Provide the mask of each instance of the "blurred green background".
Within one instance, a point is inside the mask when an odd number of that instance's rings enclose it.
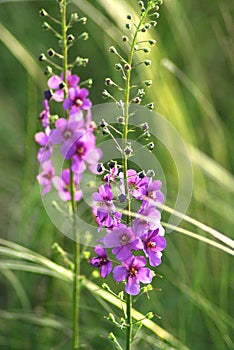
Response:
[[[187,145],[194,168],[194,192],[187,214],[233,238],[233,203],[234,181],[232,174],[234,168],[233,137],[234,133],[233,110],[234,34],[233,19],[234,3],[230,0],[200,2],[193,0],[165,0],[160,12],[159,24],[151,34],[158,42],[157,47],[151,50],[152,66],[145,71],[138,69],[139,79],[146,76],[154,81],[154,86],[147,92],[146,102],[155,101],[156,110],[168,119],[177,129]],[[47,86],[43,72],[43,65],[39,63],[37,57],[51,47],[57,48],[57,42],[52,33],[41,30],[42,19],[37,14],[42,7],[56,17],[60,14],[55,0],[43,1],[0,1],[0,51],[1,55],[0,78],[0,131],[1,138],[0,199],[1,237],[6,240],[18,243],[62,265],[62,258],[51,247],[56,241],[72,254],[72,243],[54,228],[42,205],[39,188],[35,178],[38,172],[38,164],[36,158],[37,147],[34,143],[33,134],[41,128],[37,118],[42,108],[43,89]],[[218,350],[233,349],[233,262],[230,255],[195,239],[175,232],[167,235],[167,246],[162,264],[157,270],[164,278],[154,280],[154,287],[163,289],[152,293],[149,301],[143,296],[137,301],[136,308],[144,313],[151,310],[163,318],[156,323],[192,350]],[[10,248],[21,251],[9,245],[8,249],[0,249],[0,304],[0,349],[42,350],[71,348],[71,305],[72,285],[46,273],[19,253],[12,255]],[[76,46],[71,55],[89,56],[90,62],[87,69],[81,68],[76,71],[83,79],[94,78],[94,84],[90,94],[93,104],[103,103],[102,92],[106,76],[115,77],[114,64],[117,60],[107,50],[112,43],[121,50],[125,50],[121,38],[126,20],[125,13],[136,13],[138,1],[108,0],[74,0],[69,7],[69,12],[76,12],[89,18],[85,29],[90,33],[90,40]],[[111,310],[119,316],[121,312],[84,289],[82,293],[81,320],[81,338],[87,349],[113,349],[113,345],[105,338],[113,326],[103,317]],[[182,345],[168,345],[149,330],[141,329],[135,349],[182,349]],[[176,176],[165,159],[163,165],[168,183],[167,205],[172,205],[176,194]],[[92,270],[85,261],[81,272],[91,279]],[[181,226],[199,234],[206,235],[201,230],[183,222]],[[81,26],[76,26],[73,32],[82,30]],[[93,279],[100,286],[103,280]],[[1,248],[7,245],[1,241]]]

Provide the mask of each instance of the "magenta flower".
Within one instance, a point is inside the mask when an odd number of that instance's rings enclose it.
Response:
[[[145,258],[141,256],[136,256],[138,257],[133,257],[127,260],[122,262],[122,266],[118,266],[114,268],[113,273],[114,278],[117,282],[121,282],[122,281],[127,280],[126,286],[125,289],[126,293],[133,295],[136,295],[140,293],[140,282],[147,284],[152,282],[153,275],[152,271],[148,268],[145,268],[146,262]]]
[[[50,77],[48,81],[48,85],[50,89],[55,90],[52,95],[52,99],[53,99],[58,102],[62,102],[64,99],[64,88],[63,90],[64,84],[64,76],[62,72],[60,76],[56,75]],[[80,80],[80,78],[76,75],[72,75],[70,71],[67,71],[67,86],[68,88],[75,87],[77,86]]]
[[[105,278],[109,275],[112,270],[112,263],[108,258],[105,248],[104,249],[101,245],[97,245],[94,249],[95,252],[98,256],[91,259],[91,265],[97,268],[101,267],[100,268],[100,275],[104,278]]]
[[[39,150],[38,155],[37,157],[39,162],[41,163],[47,160],[51,157],[52,153],[52,146],[49,141],[49,136],[44,132],[39,132],[34,135],[34,137],[36,142],[42,146]]]
[[[70,183],[70,169],[64,169],[61,174],[61,177],[57,176],[54,177],[53,182],[54,186],[58,191],[60,198],[64,201],[69,201],[71,200]],[[82,197],[82,192],[78,187],[80,181],[80,177],[76,174],[73,175],[74,183],[74,195],[75,201],[79,201]]]
[[[160,224],[161,217],[161,213],[153,206],[147,205],[149,206],[142,206],[140,210],[139,209],[138,214],[142,216],[142,218],[137,218],[133,223],[133,230],[136,234],[137,237],[141,237],[143,234],[147,233],[148,230],[154,230],[158,228]]]
[[[49,104],[47,99],[44,99],[43,103],[44,107],[44,109],[40,114],[39,119],[42,120],[42,124],[45,128],[49,126],[49,121],[50,113]]]
[[[139,200],[143,198],[141,197],[145,194],[146,196],[149,179],[150,178],[146,177],[140,178],[135,170],[131,169],[129,169],[127,173],[127,182],[129,190],[129,193],[135,198]],[[123,173],[120,173],[121,183],[122,183],[120,187],[121,190],[124,195],[125,193],[125,187],[123,177]]]
[[[154,181],[149,181],[148,187],[146,192],[145,195],[144,197],[143,195],[143,199],[147,202],[147,201],[150,202],[150,199],[156,202],[163,203],[164,201],[164,196],[162,192],[160,190],[162,186],[162,182],[160,180],[156,180]]]
[[[52,183],[55,173],[53,165],[51,161],[52,160],[48,160],[42,163],[42,167],[43,171],[37,176],[37,179],[40,185],[44,188],[42,192],[43,196],[44,195],[50,191]]]
[[[80,173],[84,172],[86,169],[86,163],[91,171],[91,172],[96,173],[97,173],[97,164],[102,155],[102,153],[100,149],[95,147],[95,143],[96,139],[94,135],[93,135],[91,131],[86,131],[88,132],[85,132],[74,142],[72,146],[68,152],[67,157],[70,158],[72,157],[72,168],[73,172]]]
[[[86,98],[88,96],[89,92],[86,88],[81,88],[77,86],[78,87],[73,87],[68,90],[69,97],[64,100],[63,106],[65,110],[70,110],[70,115],[75,114],[81,110],[86,110],[90,109],[92,104],[90,100]]]
[[[93,213],[96,217],[96,220],[99,226],[100,227],[104,226],[108,228],[112,228],[117,226],[119,223],[121,218],[121,214],[116,212],[113,202],[114,195],[113,194],[111,188],[108,184],[104,185],[101,185],[98,192],[93,193]]]
[[[158,229],[154,231],[149,231],[148,233],[141,236],[141,239],[144,245],[143,251],[144,249],[145,254],[149,259],[150,265],[155,267],[161,264],[161,258],[162,254],[161,251],[165,249],[166,245],[166,240],[157,233],[159,233],[159,229]]]
[[[61,152],[63,156],[67,159],[69,159],[69,152],[73,145],[76,140],[82,135],[82,131],[79,129],[83,122],[83,119],[79,120],[71,118],[69,120],[63,119],[65,118],[61,118],[56,121],[56,129],[52,131],[51,136],[51,142],[55,144],[57,144],[62,143]]]
[[[104,237],[103,241],[105,246],[110,248],[115,247],[112,251],[113,254],[115,254],[117,259],[122,261],[123,260],[129,259],[132,255],[131,250],[132,249],[136,250],[143,249],[143,246],[142,241],[138,238],[136,238],[134,233],[130,227],[126,227],[125,225],[120,225],[119,227],[115,228],[109,233]]]

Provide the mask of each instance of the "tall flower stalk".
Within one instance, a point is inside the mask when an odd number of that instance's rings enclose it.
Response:
[[[49,15],[46,10],[42,9],[40,15],[47,18],[53,23],[43,22],[43,28],[47,30],[51,30],[59,40],[59,47],[63,49],[58,52],[51,48],[47,51],[48,57],[44,53],[39,56],[39,61],[45,61],[50,64],[45,69],[45,73],[49,76],[48,85],[49,89],[44,92],[44,109],[41,113],[39,118],[42,122],[44,130],[35,134],[35,140],[41,147],[38,153],[38,159],[41,164],[42,171],[37,178],[43,189],[41,194],[46,195],[54,187],[58,192],[58,199],[67,202],[67,209],[71,216],[71,223],[72,237],[74,241],[74,261],[70,266],[74,271],[72,310],[73,318],[73,330],[72,349],[75,350],[79,349],[79,317],[80,295],[80,269],[81,259],[79,237],[77,222],[77,202],[81,201],[83,196],[80,184],[82,180],[82,175],[88,167],[92,173],[96,174],[97,163],[102,154],[100,149],[96,148],[96,140],[94,134],[95,125],[91,120],[91,102],[87,97],[89,93],[87,89],[80,86],[90,86],[92,82],[90,78],[87,82],[80,83],[80,78],[71,71],[76,66],[86,66],[88,62],[88,58],[77,57],[73,63],[69,63],[68,50],[78,39],[85,40],[89,37],[85,31],[76,39],[72,34],[68,33],[74,24],[78,22],[82,24],[86,24],[86,17],[80,17],[75,13],[72,14],[68,23],[67,18],[67,0],[58,0],[60,11],[60,21]],[[56,169],[53,162],[54,145],[62,145],[60,150],[64,169]],[[63,104],[63,116],[53,115],[50,110],[50,100]],[[51,66],[58,71],[60,75],[54,74]],[[60,26],[60,31],[57,31],[56,26]],[[54,61],[59,59],[59,63]],[[58,171],[62,171],[57,175]]]
[[[162,251],[165,247],[164,230],[160,224],[161,214],[156,208],[156,202],[163,203],[164,197],[160,190],[162,184],[160,180],[153,181],[154,172],[141,170],[140,172],[130,168],[129,161],[134,152],[129,136],[130,129],[130,116],[134,113],[130,109],[132,103],[140,104],[145,93],[143,88],[136,90],[136,85],[132,83],[134,77],[133,73],[137,66],[143,64],[147,67],[152,63],[149,59],[141,62],[134,62],[134,54],[140,50],[147,54],[150,50],[147,46],[155,45],[155,40],[139,40],[139,34],[143,34],[157,24],[153,17],[159,18],[158,9],[162,1],[148,0],[146,4],[139,0],[140,10],[140,20],[135,22],[132,15],[127,15],[126,29],[131,33],[121,39],[129,45],[129,52],[127,59],[123,57],[114,46],[110,46],[110,52],[116,55],[120,60],[115,66],[122,74],[124,86],[118,85],[111,78],[106,78],[106,85],[114,87],[123,92],[123,100],[118,101],[108,90],[104,90],[103,96],[114,100],[122,110],[122,116],[117,119],[120,125],[116,128],[103,119],[100,125],[104,133],[111,136],[122,156],[122,165],[113,160],[109,164],[109,169],[99,163],[98,168],[100,172],[108,172],[102,179],[106,184],[100,186],[99,191],[93,195],[94,206],[93,210],[100,230],[104,227],[107,233],[103,240],[104,247],[98,245],[95,249],[96,256],[90,261],[93,266],[101,268],[100,273],[105,279],[116,262],[107,256],[106,248],[113,248],[112,253],[121,264],[113,268],[113,276],[116,282],[125,282],[125,297],[121,296],[120,299],[126,304],[125,313],[125,322],[120,322],[119,327],[126,329],[125,344],[125,350],[131,350],[134,337],[133,332],[132,311],[133,296],[151,289],[150,284],[154,275],[153,271],[146,267],[147,262],[144,256],[135,255],[133,251],[142,251],[148,259],[151,266],[158,266],[161,262]],[[142,123],[139,127],[147,140],[150,136],[147,123]],[[117,349],[123,349],[113,333],[108,336],[115,344]],[[135,217],[132,212],[132,202],[141,206]],[[114,135],[122,135],[122,148],[118,143]],[[141,83],[148,87],[153,83],[149,79]],[[109,315],[109,319],[116,325],[118,324],[113,315]],[[151,151],[155,145],[151,142],[145,146]],[[124,204],[126,209],[122,210],[117,208],[118,203]],[[148,284],[148,287],[142,289],[139,282]],[[146,106],[153,110],[153,102]],[[145,316],[150,319],[154,315],[150,313]],[[103,287],[111,291],[105,283]],[[119,193],[116,199],[115,193]]]

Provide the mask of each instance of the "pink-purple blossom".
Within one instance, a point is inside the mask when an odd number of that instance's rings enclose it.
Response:
[[[105,248],[100,245],[97,245],[94,249],[94,250],[97,255],[97,257],[93,257],[91,260],[91,265],[97,268],[100,268],[100,275],[104,278],[105,278],[109,275],[112,270],[112,263],[108,258],[107,253]]]
[[[51,145],[49,136],[50,132],[46,133],[47,132],[39,132],[34,135],[35,142],[36,141],[41,147],[38,152],[38,161],[41,163],[47,160],[51,157],[52,153],[52,143]]]
[[[131,249],[137,250],[142,249],[143,249],[143,245],[141,240],[135,236],[135,235],[131,228],[124,225],[119,225],[119,227],[114,228],[111,232],[106,235],[103,240],[104,245],[109,248],[113,248],[112,253],[115,254],[117,259],[122,261],[127,259],[131,257],[132,256]]]
[[[160,224],[161,217],[161,213],[152,205],[148,205],[146,206],[142,206],[138,213],[141,217],[136,219],[133,223],[133,230],[136,234],[139,238],[149,230],[153,230],[157,229]]]
[[[64,99],[64,76],[62,72],[60,76],[56,75],[51,76],[48,81],[48,85],[50,89],[55,90],[54,92],[53,90],[52,99],[53,99],[58,102],[62,102]],[[67,71],[67,83],[67,88],[76,87],[78,84],[80,80],[80,78],[76,75],[72,75],[70,71]]]
[[[57,176],[54,177],[53,182],[54,186],[58,191],[58,193],[60,197],[63,201],[70,201],[71,199],[71,182],[70,169],[64,169],[61,174],[61,177]],[[73,178],[74,186],[73,190],[74,192],[74,197],[75,201],[79,201],[82,197],[82,192],[79,188],[79,184],[81,179],[79,174],[73,174]]]
[[[86,110],[90,109],[92,105],[90,100],[86,98],[88,97],[89,92],[87,89],[78,87],[71,87],[68,91],[68,93],[69,97],[64,100],[63,106],[65,110],[70,110],[70,115],[75,114],[81,110]]]
[[[145,258],[141,256],[136,256],[138,257],[132,257],[129,259],[122,262],[122,266],[118,266],[114,268],[113,273],[114,279],[118,282],[120,282],[125,280],[127,281],[125,289],[126,293],[133,295],[136,295],[140,293],[140,282],[141,282],[146,284],[151,283],[153,277],[153,273],[149,268],[145,268],[146,263],[146,259]]]
[[[44,109],[40,114],[39,118],[42,122],[42,124],[44,128],[48,127],[50,123],[49,120],[50,114],[49,103],[47,99],[44,99],[43,103],[44,107]]]
[[[50,191],[54,177],[55,174],[54,167],[51,160],[47,160],[42,163],[42,171],[38,176],[37,174],[37,179],[39,183],[43,188],[42,193],[44,195]]]
[[[159,233],[159,229],[158,229],[154,231],[149,231],[149,232],[141,236],[141,240],[142,240],[144,246],[143,249],[145,253],[145,254],[147,258],[148,256],[150,265],[155,267],[161,264],[161,259],[162,255],[161,251],[165,249],[166,245],[166,241],[164,237],[162,237],[157,233]]]

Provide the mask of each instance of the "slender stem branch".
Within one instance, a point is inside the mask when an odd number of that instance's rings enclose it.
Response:
[[[80,292],[79,278],[80,274],[80,249],[79,240],[76,221],[76,209],[75,192],[74,175],[71,168],[71,160],[70,163],[70,191],[71,195],[72,217],[73,228],[74,250],[74,269],[73,292],[73,350],[79,350],[79,314]],[[66,20],[66,12],[67,4],[66,0],[64,0],[61,7],[62,23],[62,32],[63,54],[63,70],[64,82],[67,83],[68,57],[67,34],[67,30],[68,28]],[[64,94],[66,99],[68,95],[67,87],[65,86]],[[66,118],[68,118],[68,112],[65,110]]]
[[[130,68],[126,73],[125,91],[124,108],[124,115],[125,121],[123,133],[123,140],[122,144],[123,154],[123,169],[125,186],[127,201],[127,210],[126,221],[127,225],[131,222],[131,204],[128,185],[127,181],[128,163],[128,155],[124,153],[127,146],[129,129],[129,106],[130,102],[131,80],[131,74],[134,51],[134,48],[136,44],[138,34],[143,23],[150,9],[149,5],[147,9],[142,16],[136,28],[132,41],[130,48],[129,58],[127,63]],[[126,339],[126,350],[131,350],[132,338],[132,297],[130,294],[126,294],[126,312],[127,316]]]

